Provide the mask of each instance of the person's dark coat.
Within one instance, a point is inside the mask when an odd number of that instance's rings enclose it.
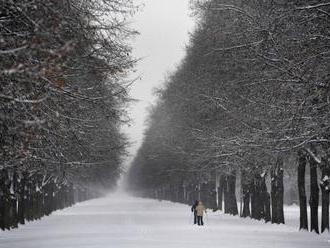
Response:
[[[196,210],[197,205],[198,206],[199,201],[196,200],[194,204],[192,205],[191,210],[193,212],[197,211]]]

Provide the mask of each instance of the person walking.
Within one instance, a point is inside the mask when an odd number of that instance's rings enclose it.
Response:
[[[199,201],[197,206],[196,209],[197,217],[197,221],[199,226],[201,225],[203,226],[204,224],[203,219],[204,211],[206,214],[206,209],[202,202],[200,201]]]
[[[197,224],[197,213],[196,208],[198,205],[199,201],[197,199],[194,204],[193,204],[191,208],[191,212],[195,213],[194,214],[194,224]]]

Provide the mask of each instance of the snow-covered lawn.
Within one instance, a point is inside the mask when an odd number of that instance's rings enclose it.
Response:
[[[188,206],[168,202],[136,198],[117,193],[105,198],[85,202],[63,211],[58,211],[40,221],[31,223],[9,232],[0,232],[0,248],[7,248],[134,248],[241,248],[296,248],[300,247],[309,248],[330,247],[330,233],[319,236],[306,232],[297,232],[297,208],[290,207],[288,213],[288,225],[273,225],[248,219],[243,219],[225,215],[219,212],[213,213],[209,212],[205,219],[206,225],[203,227],[193,226],[190,210]]]

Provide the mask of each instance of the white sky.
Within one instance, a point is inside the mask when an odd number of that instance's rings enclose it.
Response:
[[[175,65],[179,64],[184,55],[184,46],[188,43],[189,37],[188,32],[192,30],[194,25],[193,18],[190,17],[189,0],[142,0],[145,6],[140,12],[135,15],[132,26],[141,33],[134,41],[134,50],[133,55],[137,58],[144,58],[137,64],[137,75],[141,75],[142,79],[136,82],[132,87],[130,93],[132,98],[140,100],[132,104],[130,111],[130,115],[133,121],[131,127],[125,127],[124,130],[128,135],[133,144],[130,149],[131,157],[132,158],[141,144],[143,137],[144,124],[147,116],[147,110],[149,106],[155,102],[156,98],[153,94],[153,89],[160,86],[163,83],[166,73],[175,69]],[[129,165],[130,159],[127,162]]]

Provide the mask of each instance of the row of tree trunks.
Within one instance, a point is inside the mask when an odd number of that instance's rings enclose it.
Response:
[[[254,177],[248,176],[246,171],[242,170],[241,178],[242,196],[243,205],[242,208],[241,217],[250,217],[259,220],[263,219],[268,223],[271,219],[271,214],[270,195],[268,192],[266,184],[266,173],[260,174],[255,174]],[[251,209],[250,207],[251,204]]]
[[[241,184],[242,200],[241,217],[250,217],[259,220],[263,219],[267,222],[270,221],[277,224],[285,224],[284,211],[284,188],[283,179],[284,175],[283,164],[283,160],[280,156],[271,171],[271,192],[269,195],[266,184],[266,174],[257,174],[252,177],[246,171],[242,170],[241,175]],[[166,188],[156,189],[153,194],[149,194],[148,197],[154,197],[160,199],[164,199],[182,203],[191,204],[196,200],[202,200],[208,208],[223,210],[228,214],[237,215],[238,213],[236,194],[236,170],[231,173],[221,173],[211,176],[211,181],[202,183],[192,184],[183,183],[183,185]],[[307,200],[305,186],[305,178],[307,161],[310,167],[310,198],[309,202],[310,208],[310,232],[319,233],[319,223],[318,219],[319,199],[318,170],[318,161],[313,157],[300,152],[298,159],[298,188],[300,211],[300,229],[308,230]],[[330,197],[329,193],[330,189],[330,169],[327,163],[323,161],[320,166],[322,174],[322,179],[320,185],[322,196],[322,214],[321,233],[329,229],[329,209]],[[18,211],[18,219],[25,221],[20,216],[20,211]],[[3,204],[10,206],[10,201]]]
[[[161,200],[167,200],[175,202],[179,202],[183,203],[190,204],[197,200],[201,200],[207,207],[212,209],[215,211],[219,209],[222,210],[222,202],[224,202],[225,212],[234,215],[238,214],[237,202],[236,197],[236,172],[234,172],[229,175],[221,175],[219,181],[217,182],[217,175],[211,175],[211,180],[201,183],[191,184],[183,182],[173,186],[168,186],[155,189],[145,192],[144,197],[150,197],[155,198]]]
[[[208,182],[193,184],[184,183],[174,186],[168,186],[148,191],[144,196],[155,198],[162,200],[169,200],[175,202],[179,202],[188,204],[192,204],[196,200],[200,200],[204,202],[207,207],[215,210],[219,209],[222,210],[222,201],[224,204],[224,212],[233,215],[238,215],[238,209],[236,195],[236,171],[231,172],[233,173],[221,174],[210,178],[215,179]],[[267,222],[271,220],[271,213],[277,214],[279,209],[275,209],[271,212],[270,195],[267,190],[266,181],[266,174],[262,175],[255,175],[253,180],[245,181],[245,179],[250,177],[246,176],[244,170],[241,175],[241,185],[243,193],[243,210],[241,214],[242,217],[249,217],[260,220],[263,219]],[[284,223],[283,204],[283,174],[282,169],[280,169],[276,172],[277,176],[277,187],[273,189],[273,194],[275,193],[279,195],[276,199],[280,196],[282,197],[282,206],[274,206],[282,210],[282,218]],[[282,192],[276,193],[279,188]],[[220,181],[216,181],[218,177]],[[273,206],[274,204],[274,196],[273,198]]]
[[[263,219],[268,223],[271,219],[270,200],[270,196],[267,190],[266,182],[265,178],[265,174],[262,175],[256,174],[253,179],[250,183],[243,183],[243,198],[244,204],[243,206],[242,217],[246,217],[250,216],[251,218],[259,220]],[[251,211],[250,213],[249,204],[251,201]]]
[[[310,209],[310,231],[319,234],[319,221],[318,217],[319,203],[319,194],[320,189],[321,189],[322,196],[321,197],[322,204],[321,227],[321,232],[329,231],[329,195],[330,187],[329,183],[330,173],[330,169],[327,161],[322,160],[321,162],[316,160],[314,156],[307,155],[302,151],[298,153],[298,185],[299,193],[300,215],[300,229],[308,230],[307,200],[305,188],[305,177],[306,165],[308,161],[310,169],[310,197],[309,201]],[[321,174],[320,188],[318,184],[318,168],[320,168],[322,175]]]
[[[173,202],[177,202],[189,204],[197,200],[201,200],[209,208],[216,210],[218,209],[216,199],[216,191],[214,186],[214,182],[207,182],[203,183],[195,184],[179,183],[178,185],[174,185],[151,190],[151,191],[144,196],[149,197],[155,198],[161,200],[168,200]]]
[[[26,221],[31,221],[39,219],[46,215],[48,215],[53,211],[71,206],[76,202],[84,201],[92,198],[96,195],[87,192],[87,190],[79,189],[74,189],[73,184],[58,184],[55,182],[50,180],[46,183],[42,182],[42,177],[37,175],[31,176],[24,173],[20,176],[15,172],[10,172],[6,170],[1,170],[0,175],[0,229],[5,230],[9,230],[13,228],[17,228],[19,224],[25,224]]]

